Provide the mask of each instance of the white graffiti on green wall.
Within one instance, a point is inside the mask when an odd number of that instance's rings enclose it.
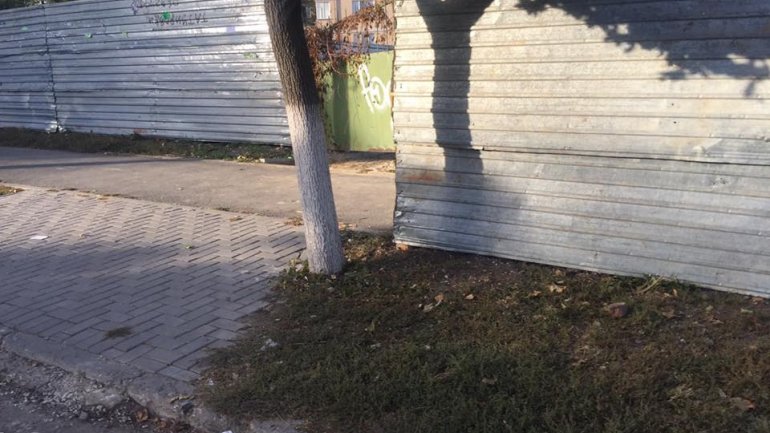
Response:
[[[371,112],[389,110],[391,103],[389,92],[391,86],[391,82],[384,83],[379,77],[372,76],[367,65],[362,63],[358,68],[358,73],[359,85],[361,86],[363,95]]]

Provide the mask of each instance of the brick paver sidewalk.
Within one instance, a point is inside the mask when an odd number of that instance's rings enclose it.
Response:
[[[188,382],[198,376],[206,348],[225,345],[243,325],[239,320],[263,307],[270,278],[301,252],[303,245],[302,231],[276,219],[72,192],[59,192],[34,189],[0,198],[0,326],[80,349],[151,372]]]

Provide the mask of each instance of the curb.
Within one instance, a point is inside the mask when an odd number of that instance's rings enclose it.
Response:
[[[29,360],[56,367],[74,375],[82,376],[102,386],[108,391],[131,399],[159,416],[180,421],[202,430],[215,433],[230,431],[234,433],[298,433],[297,428],[302,422],[281,420],[252,422],[248,424],[216,413],[212,409],[195,404],[195,389],[191,384],[155,374],[142,371],[132,366],[116,362],[80,349],[73,348],[32,335],[14,331],[0,327],[0,349]]]

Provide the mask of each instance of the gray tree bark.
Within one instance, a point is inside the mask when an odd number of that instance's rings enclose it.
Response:
[[[282,83],[295,162],[297,170],[306,237],[307,253],[310,270],[317,273],[332,274],[340,272],[345,264],[333,195],[326,148],[326,140],[320,102],[313,74],[311,61],[304,33],[301,10],[301,0],[265,0],[265,10],[270,30],[273,49]]]

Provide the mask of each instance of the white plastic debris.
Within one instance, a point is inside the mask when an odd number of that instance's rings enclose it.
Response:
[[[260,349],[260,351],[265,351],[269,349],[277,347],[279,344],[275,341],[270,338],[267,338],[267,339],[263,345]]]
[[[48,238],[48,236],[44,235],[36,235],[29,238],[31,240],[44,240]]]

